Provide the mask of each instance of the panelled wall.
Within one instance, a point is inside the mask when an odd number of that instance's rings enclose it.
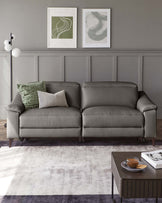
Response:
[[[142,51],[120,50],[108,51],[100,50],[96,51],[85,49],[78,50],[56,51],[24,51],[19,58],[14,58],[13,65],[13,91],[15,96],[16,90],[16,83],[26,83],[32,81],[37,81],[41,80],[50,81],[75,81],[81,84],[85,81],[130,81],[135,82],[138,86],[139,90],[144,90],[149,96],[158,106],[158,118],[162,118],[162,51]],[[6,113],[4,108],[9,102],[9,56],[4,52],[0,52],[0,114],[0,118],[6,118]]]

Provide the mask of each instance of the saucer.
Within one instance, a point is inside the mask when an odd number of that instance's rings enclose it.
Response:
[[[127,165],[126,161],[122,161],[121,163],[121,167],[130,172],[138,172],[143,171],[146,167],[147,169],[147,165],[145,168],[132,168]],[[142,163],[144,162],[139,161],[139,164],[145,165],[147,164]]]

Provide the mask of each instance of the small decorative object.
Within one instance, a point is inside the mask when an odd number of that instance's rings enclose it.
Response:
[[[99,47],[103,47],[110,48],[110,31],[111,13],[111,9],[83,9],[83,20],[82,18],[83,24],[83,47],[95,47],[95,48]]]
[[[37,91],[38,95],[39,103],[39,108],[44,108],[57,106],[58,107],[68,107],[67,101],[66,98],[65,91],[63,90],[58,92],[57,92],[54,94],[41,91]]]
[[[45,93],[46,89],[46,83],[43,81],[39,81],[41,82],[33,82],[26,84],[17,84],[17,89],[21,96],[22,101],[25,107],[25,109],[37,108],[39,105],[38,95],[37,91],[44,91]]]
[[[17,57],[19,57],[20,53],[21,55],[21,50],[18,48],[14,48],[12,51],[12,56]]]
[[[21,50],[17,48],[13,48],[13,40],[15,40],[15,35],[14,37],[13,33],[10,33],[9,40],[4,40],[4,47],[5,51],[10,52],[10,100],[12,101],[13,96],[12,89],[12,85],[13,81],[12,83],[13,77],[13,73],[11,72],[13,72],[12,68],[13,70],[13,61],[12,56],[17,57],[21,54]]]
[[[136,168],[138,166],[139,162],[140,161],[135,158],[131,159],[127,159],[127,165],[132,168]]]
[[[142,152],[141,155],[142,158],[144,159],[152,166],[156,169],[158,169],[162,168],[162,150],[156,150],[154,151],[146,152]]]
[[[76,34],[77,32],[77,8],[48,8],[47,13],[47,47],[50,48],[76,48],[77,46],[77,38]]]
[[[127,159],[126,161],[122,161],[121,163],[121,167],[130,172],[140,172],[144,170],[147,166],[147,165],[140,161],[136,158],[132,158],[134,159]]]

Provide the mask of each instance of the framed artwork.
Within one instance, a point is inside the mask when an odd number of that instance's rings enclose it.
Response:
[[[77,46],[77,34],[76,36],[77,28],[77,8],[47,8],[47,47],[50,48],[76,48]]]
[[[108,9],[83,9],[82,23],[83,27],[82,26],[83,34],[83,47],[92,47],[96,48],[103,47],[110,48],[110,34],[111,14],[111,10],[110,8]]]

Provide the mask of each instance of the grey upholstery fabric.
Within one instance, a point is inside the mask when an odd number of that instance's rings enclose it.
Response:
[[[143,113],[145,122],[144,129],[144,135],[145,137],[149,137],[151,138],[156,137],[157,132],[156,131],[156,127],[157,111],[157,106],[154,104],[153,103],[144,92],[139,92],[139,98],[137,104],[137,109],[141,112]]]
[[[18,94],[12,103],[8,106],[7,111],[8,115],[7,122],[7,138],[32,137],[80,137],[82,132],[82,137],[143,137],[156,137],[156,105],[153,104],[144,93],[140,93],[140,97],[138,101],[138,98],[137,86],[133,83],[119,82],[105,82],[85,83],[82,88],[82,101],[83,113],[80,112],[80,86],[78,83],[66,82],[46,82],[47,86],[47,91],[50,93],[54,93],[65,89],[68,104],[71,107],[59,107],[40,109],[30,109],[26,111],[22,103],[21,96]]]
[[[45,129],[41,128],[43,129],[36,128],[32,129],[34,128],[24,128],[22,129],[21,127],[20,132],[20,136],[23,137],[35,138],[40,137],[45,138],[52,137],[50,138],[55,137],[59,137],[57,138],[63,137],[67,137],[65,138],[70,137],[68,138],[73,137],[77,137],[79,138],[81,134],[81,129],[79,128],[69,128],[49,129],[43,128]]]
[[[153,103],[144,92],[140,92],[140,98],[138,100],[137,105],[137,109],[139,109],[139,111],[143,112],[151,110],[156,110],[157,108],[158,107],[154,104]]]
[[[144,123],[144,121],[143,114],[139,111],[135,109],[127,107],[119,106],[106,106],[102,107],[98,106],[100,107],[94,107],[88,108],[83,111],[83,127],[92,127],[96,128],[112,127],[118,127],[116,128],[123,127],[143,127]]]
[[[26,111],[20,115],[20,128],[77,128],[81,126],[81,116],[80,112],[77,108],[69,107],[55,107],[53,108],[47,108],[41,109],[37,108],[33,109],[30,109]]]
[[[136,128],[132,128],[128,127],[130,128],[83,128],[83,132],[82,136],[85,137],[129,137],[131,140],[131,137],[142,137],[144,132],[143,128],[139,128],[135,127]]]
[[[8,111],[7,114],[7,138],[19,138],[19,114],[18,112]]]
[[[149,137],[151,138],[156,137],[157,133],[156,128],[156,122],[157,114],[156,110],[152,110],[144,112],[145,122],[145,128],[144,126],[145,133],[144,135],[146,138]]]
[[[11,104],[8,105],[6,109],[7,111],[11,111],[21,113],[25,111],[25,107],[23,103],[22,102],[21,95],[18,93],[15,97]]]
[[[74,82],[46,82],[46,86],[47,92],[51,93],[55,93],[61,91],[61,90],[65,90],[67,101],[68,105],[72,107],[80,108],[80,99],[81,101],[80,94],[80,85],[78,83]]]
[[[137,87],[134,83],[120,82],[94,82],[92,83],[87,83],[83,84],[82,91],[82,108],[84,109],[89,107],[98,106],[106,106],[111,105],[116,106],[114,105],[121,106],[125,106],[135,108],[138,97]]]
[[[23,103],[22,102],[21,95],[19,94],[17,94],[11,104],[6,108],[7,112],[7,138],[19,138],[19,116],[23,111],[24,113],[25,108]]]

